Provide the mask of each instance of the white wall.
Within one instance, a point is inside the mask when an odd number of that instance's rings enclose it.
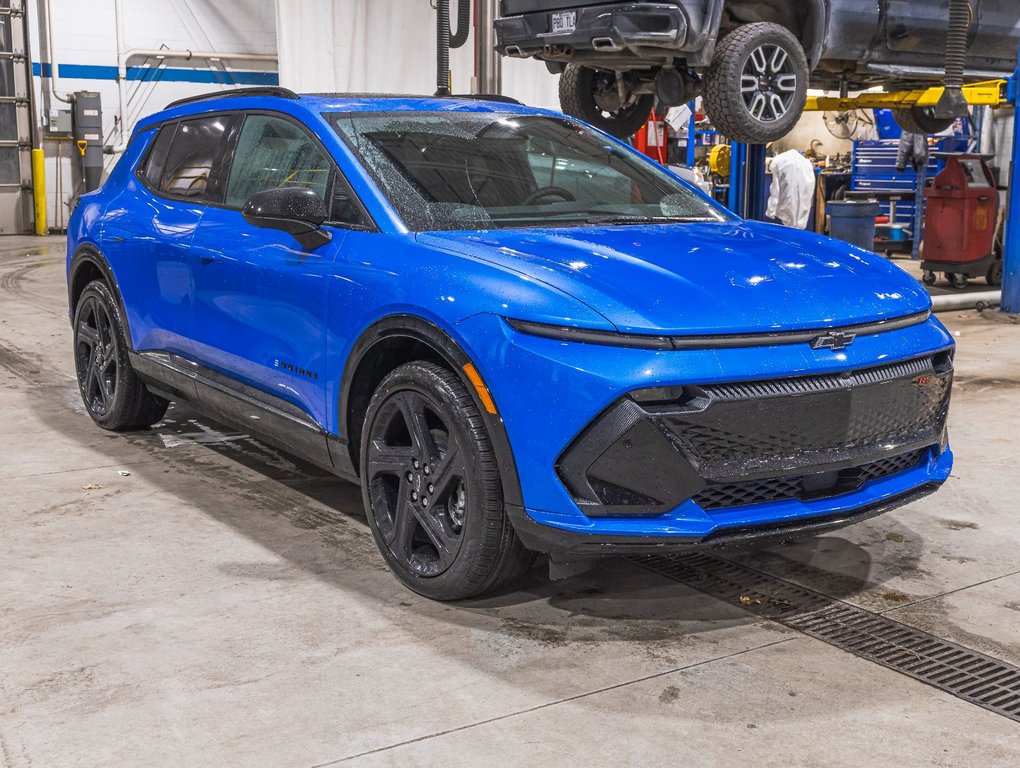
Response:
[[[276,53],[275,4],[272,0],[123,0],[125,44],[127,48],[204,50],[269,54]],[[51,0],[55,59],[61,67],[58,87],[61,92],[87,90],[101,93],[106,144],[115,139],[114,121],[118,105],[116,80],[112,79],[117,63],[114,0]],[[208,62],[168,60],[158,82],[128,81],[129,106],[125,123],[128,133],[138,119],[159,110],[174,99],[228,87],[213,81],[214,76],[225,80],[274,79],[275,65],[265,62],[241,62],[214,66],[221,74],[212,76]],[[58,212],[55,198],[57,185],[56,142],[47,142],[47,191],[50,202],[48,219],[52,227],[66,219],[66,212]],[[34,62],[47,62],[47,47],[39,35],[40,7],[45,0],[28,0]],[[73,196],[71,146],[65,143],[60,146],[65,202]],[[41,119],[47,121],[41,92],[43,79],[34,78]],[[69,109],[69,105],[51,99],[50,109]],[[204,79],[208,82],[182,82],[184,78]],[[146,61],[133,61],[131,66],[145,66]],[[108,157],[108,169],[117,158]],[[233,76],[224,73],[225,68],[234,71]]]
[[[279,53],[281,84],[298,91],[399,93],[426,95],[436,90],[436,13],[428,0],[277,0]],[[549,74],[542,62],[503,59],[503,93],[535,106],[558,108],[557,78]],[[454,93],[470,93],[474,64],[474,36],[473,31],[466,45],[450,53]]]

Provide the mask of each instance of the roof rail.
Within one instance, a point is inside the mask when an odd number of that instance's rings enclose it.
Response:
[[[523,106],[524,103],[512,97],[496,94],[456,94],[451,97],[453,98],[486,101],[515,104]]]
[[[213,92],[179,99],[167,104],[166,110],[187,104],[223,98],[262,96],[273,96],[290,99],[296,99],[300,98],[298,94],[286,88],[275,86],[241,88],[230,90]]]
[[[447,96],[436,96],[432,94],[369,93],[356,92],[312,92],[304,95],[315,97],[334,98],[410,99],[456,99],[486,101],[524,105],[520,100],[507,96],[492,94],[454,94]]]

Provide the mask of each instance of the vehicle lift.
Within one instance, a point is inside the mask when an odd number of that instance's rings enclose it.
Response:
[[[1001,308],[1004,313],[1020,314],[1020,125],[1015,125],[1011,160],[1008,176],[1006,225],[1003,254],[1003,275]],[[765,146],[733,144],[731,152],[731,167],[728,209],[746,218],[762,220],[766,209],[765,190]],[[806,111],[847,111],[857,109],[921,107],[935,107],[945,90],[942,86],[896,93],[865,93],[852,97],[808,97]],[[1020,116],[1020,62],[1017,69],[1009,80],[997,80],[964,86],[963,90],[969,106],[1013,107],[1015,116]],[[914,230],[920,232],[923,205],[918,204]],[[923,195],[923,187],[918,194]]]

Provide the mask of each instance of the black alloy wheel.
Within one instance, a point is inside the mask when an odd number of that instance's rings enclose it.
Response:
[[[363,498],[375,541],[391,570],[411,589],[433,599],[450,600],[468,598],[505,587],[529,568],[534,554],[524,549],[505,514],[500,476],[485,423],[470,392],[454,372],[433,363],[419,361],[402,365],[383,379],[369,404],[362,437],[361,468]]]
[[[87,297],[80,303],[75,328],[75,356],[78,381],[83,400],[90,413],[96,418],[102,418],[110,414],[115,402],[118,377],[118,346],[109,312],[96,294]]]
[[[377,415],[368,448],[367,464],[372,510],[376,526],[390,553],[416,575],[427,578],[439,575],[450,568],[462,547],[467,499],[468,469],[456,437],[452,438],[438,406],[420,392],[404,390],[388,398]]]
[[[164,416],[169,404],[167,400],[151,394],[132,369],[128,356],[128,339],[117,302],[108,286],[103,281],[93,281],[87,285],[77,300],[73,324],[74,332],[74,359],[79,390],[87,412],[96,424],[105,429],[122,430],[146,428],[157,422]]]

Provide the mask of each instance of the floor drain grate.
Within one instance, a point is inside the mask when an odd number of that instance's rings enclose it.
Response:
[[[723,601],[740,604],[745,610],[780,623],[856,655],[923,682],[990,711],[1020,722],[1020,668],[1014,666],[888,618],[725,559],[700,553],[680,556],[638,556],[630,559],[644,567]]]

